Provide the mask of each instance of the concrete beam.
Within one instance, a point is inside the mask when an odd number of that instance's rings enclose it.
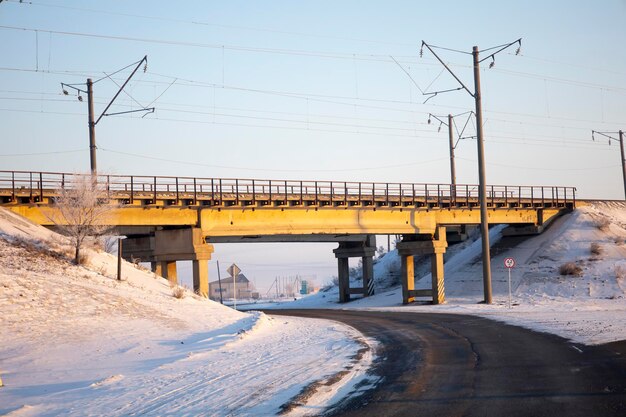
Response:
[[[299,236],[304,238],[313,235],[388,234],[433,234],[437,225],[480,224],[480,210],[464,208],[436,209],[415,208],[337,207],[276,207],[272,206],[251,208],[241,207],[208,207],[202,206],[192,207],[170,206],[123,206],[113,210],[104,222],[113,226],[122,227],[148,227],[182,227],[201,228],[204,236],[209,236],[213,239],[221,237],[253,237],[260,239],[265,236]],[[518,207],[487,209],[489,224],[527,224],[542,225],[551,217],[566,209],[542,209]],[[37,223],[47,226],[54,225],[50,220],[57,209],[53,206],[35,205],[9,205],[7,208]]]
[[[209,260],[214,250],[213,245],[206,244],[202,232],[199,228],[185,228],[183,229],[175,229],[157,230],[155,233],[155,240],[154,255],[156,260],[161,261],[186,260]]]
[[[155,240],[154,236],[128,236],[124,241],[122,247],[122,257],[127,260],[135,259],[139,259],[143,262],[151,262],[155,260],[154,254],[155,244]]]
[[[238,236],[205,236],[206,243],[260,243],[283,242],[301,242],[322,243],[326,242],[330,243],[341,242],[366,242],[369,235],[363,234],[322,234],[296,235],[277,234],[273,235],[260,235]]]

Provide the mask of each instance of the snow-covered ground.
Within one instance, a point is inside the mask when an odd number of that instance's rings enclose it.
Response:
[[[494,303],[490,305],[478,304],[483,299],[482,266],[480,258],[480,239],[449,247],[445,267],[446,304],[437,306],[423,304],[401,305],[401,288],[397,285],[388,287],[399,268],[400,261],[396,251],[389,252],[375,266],[377,295],[344,304],[338,304],[337,288],[306,297],[290,303],[268,305],[267,308],[333,308],[414,311],[479,315],[540,331],[550,332],[583,344],[599,344],[626,339],[626,213],[626,203],[606,202],[579,208],[574,212],[559,219],[543,234],[526,239],[502,238],[503,225],[490,229],[492,249],[492,276]],[[508,307],[508,274],[503,262],[506,257],[513,257],[517,263],[511,277],[513,307]],[[582,276],[560,276],[559,267],[568,262],[574,262],[581,268]],[[415,269],[424,273],[416,284],[416,288],[430,288],[429,264],[422,264]],[[592,242],[599,244],[601,253],[597,256],[591,253]]]
[[[373,355],[370,342],[354,329],[334,322],[293,318],[272,318],[260,313],[242,313],[188,293],[181,299],[174,298],[167,280],[124,262],[122,282],[115,279],[116,257],[90,249],[88,266],[73,266],[62,253],[67,251],[67,242],[61,237],[0,208],[0,376],[5,386],[0,389],[0,415],[19,416],[72,416],[183,415],[240,416],[276,415],[284,407],[285,415],[314,414],[350,392],[353,386],[365,378]]]
[[[261,313],[242,313],[187,293],[184,299],[175,298],[166,280],[125,262],[122,281],[115,280],[116,257],[91,250],[88,266],[76,267],[58,254],[67,250],[65,240],[0,208],[0,375],[6,387],[0,388],[0,414],[16,415],[274,415],[284,410],[284,415],[311,415],[342,397],[367,377],[366,370],[372,360],[374,344],[350,327],[331,322],[266,316]],[[597,344],[626,339],[626,203],[597,203],[560,218],[544,234],[526,239],[501,237],[502,225],[491,229],[494,305],[478,304],[482,297],[482,270],[479,239],[450,247],[446,256],[446,305],[433,306],[422,302],[403,307],[397,277],[400,261],[395,251],[387,254],[375,264],[377,295],[340,305],[336,288],[284,304],[272,304],[276,308],[335,308],[415,311],[479,315],[541,331],[554,333],[580,343]],[[513,306],[509,309],[507,272],[503,265],[504,257],[514,257],[518,263],[512,274]],[[566,262],[573,262],[581,268],[581,276],[560,276],[558,268]],[[429,288],[428,263],[417,266],[420,278],[416,288]],[[592,242],[600,246],[600,254],[591,254]]]

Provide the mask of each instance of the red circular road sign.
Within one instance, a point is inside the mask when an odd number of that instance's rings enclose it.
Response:
[[[516,263],[514,259],[512,258],[506,258],[504,261],[504,266],[509,269],[514,267]]]

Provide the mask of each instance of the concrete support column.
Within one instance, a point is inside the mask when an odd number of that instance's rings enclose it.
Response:
[[[405,254],[401,256],[401,276],[402,290],[403,304],[408,304],[414,301],[414,296],[413,291],[415,287],[414,272],[414,256]]]
[[[193,288],[195,293],[204,297],[208,297],[209,290],[208,279],[208,260],[204,259],[198,260],[192,260],[193,274]]]
[[[333,250],[335,256],[338,260],[339,302],[349,302],[351,294],[361,294],[363,297],[368,296],[368,288],[371,281],[373,285],[373,257],[375,253],[375,236],[369,234],[364,241],[348,242],[340,242],[338,248]],[[349,273],[349,257],[358,257],[362,258],[363,264],[363,287],[359,288],[350,288]]]
[[[152,262],[151,263],[151,271],[157,275],[165,278],[166,276],[167,266],[165,262],[159,261],[154,261]]]
[[[349,289],[350,291],[349,280],[349,258],[338,258],[338,274],[339,302],[343,303],[350,301],[350,296]]]
[[[431,255],[431,264],[432,286],[432,300],[433,304],[441,304],[445,302],[444,274],[444,260],[442,252],[437,252]]]
[[[169,281],[173,285],[178,285],[177,278],[177,274],[176,261],[163,261],[158,263],[161,265],[162,273],[161,275]]]
[[[362,261],[362,265],[363,283],[364,290],[363,297],[374,295],[374,288],[373,283],[374,285],[373,257],[369,256],[361,257]]]
[[[416,297],[431,297],[433,304],[440,304],[445,302],[444,276],[444,261],[443,256],[447,247],[445,227],[437,227],[435,233],[427,235],[407,235],[403,236],[403,240],[396,245],[401,259],[401,275],[403,294],[403,304],[407,304],[414,301]],[[414,264],[414,255],[430,255],[431,265],[431,289],[415,289]]]

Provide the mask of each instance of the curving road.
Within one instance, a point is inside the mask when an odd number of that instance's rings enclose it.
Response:
[[[626,416],[626,341],[596,347],[574,344],[556,336],[536,332],[473,316],[395,312],[323,310],[273,310],[265,313],[321,318],[339,321],[354,327],[367,336],[377,339],[380,343],[372,373],[382,378],[377,387],[357,397],[345,401],[327,412],[326,416],[490,416],[553,416]]]

